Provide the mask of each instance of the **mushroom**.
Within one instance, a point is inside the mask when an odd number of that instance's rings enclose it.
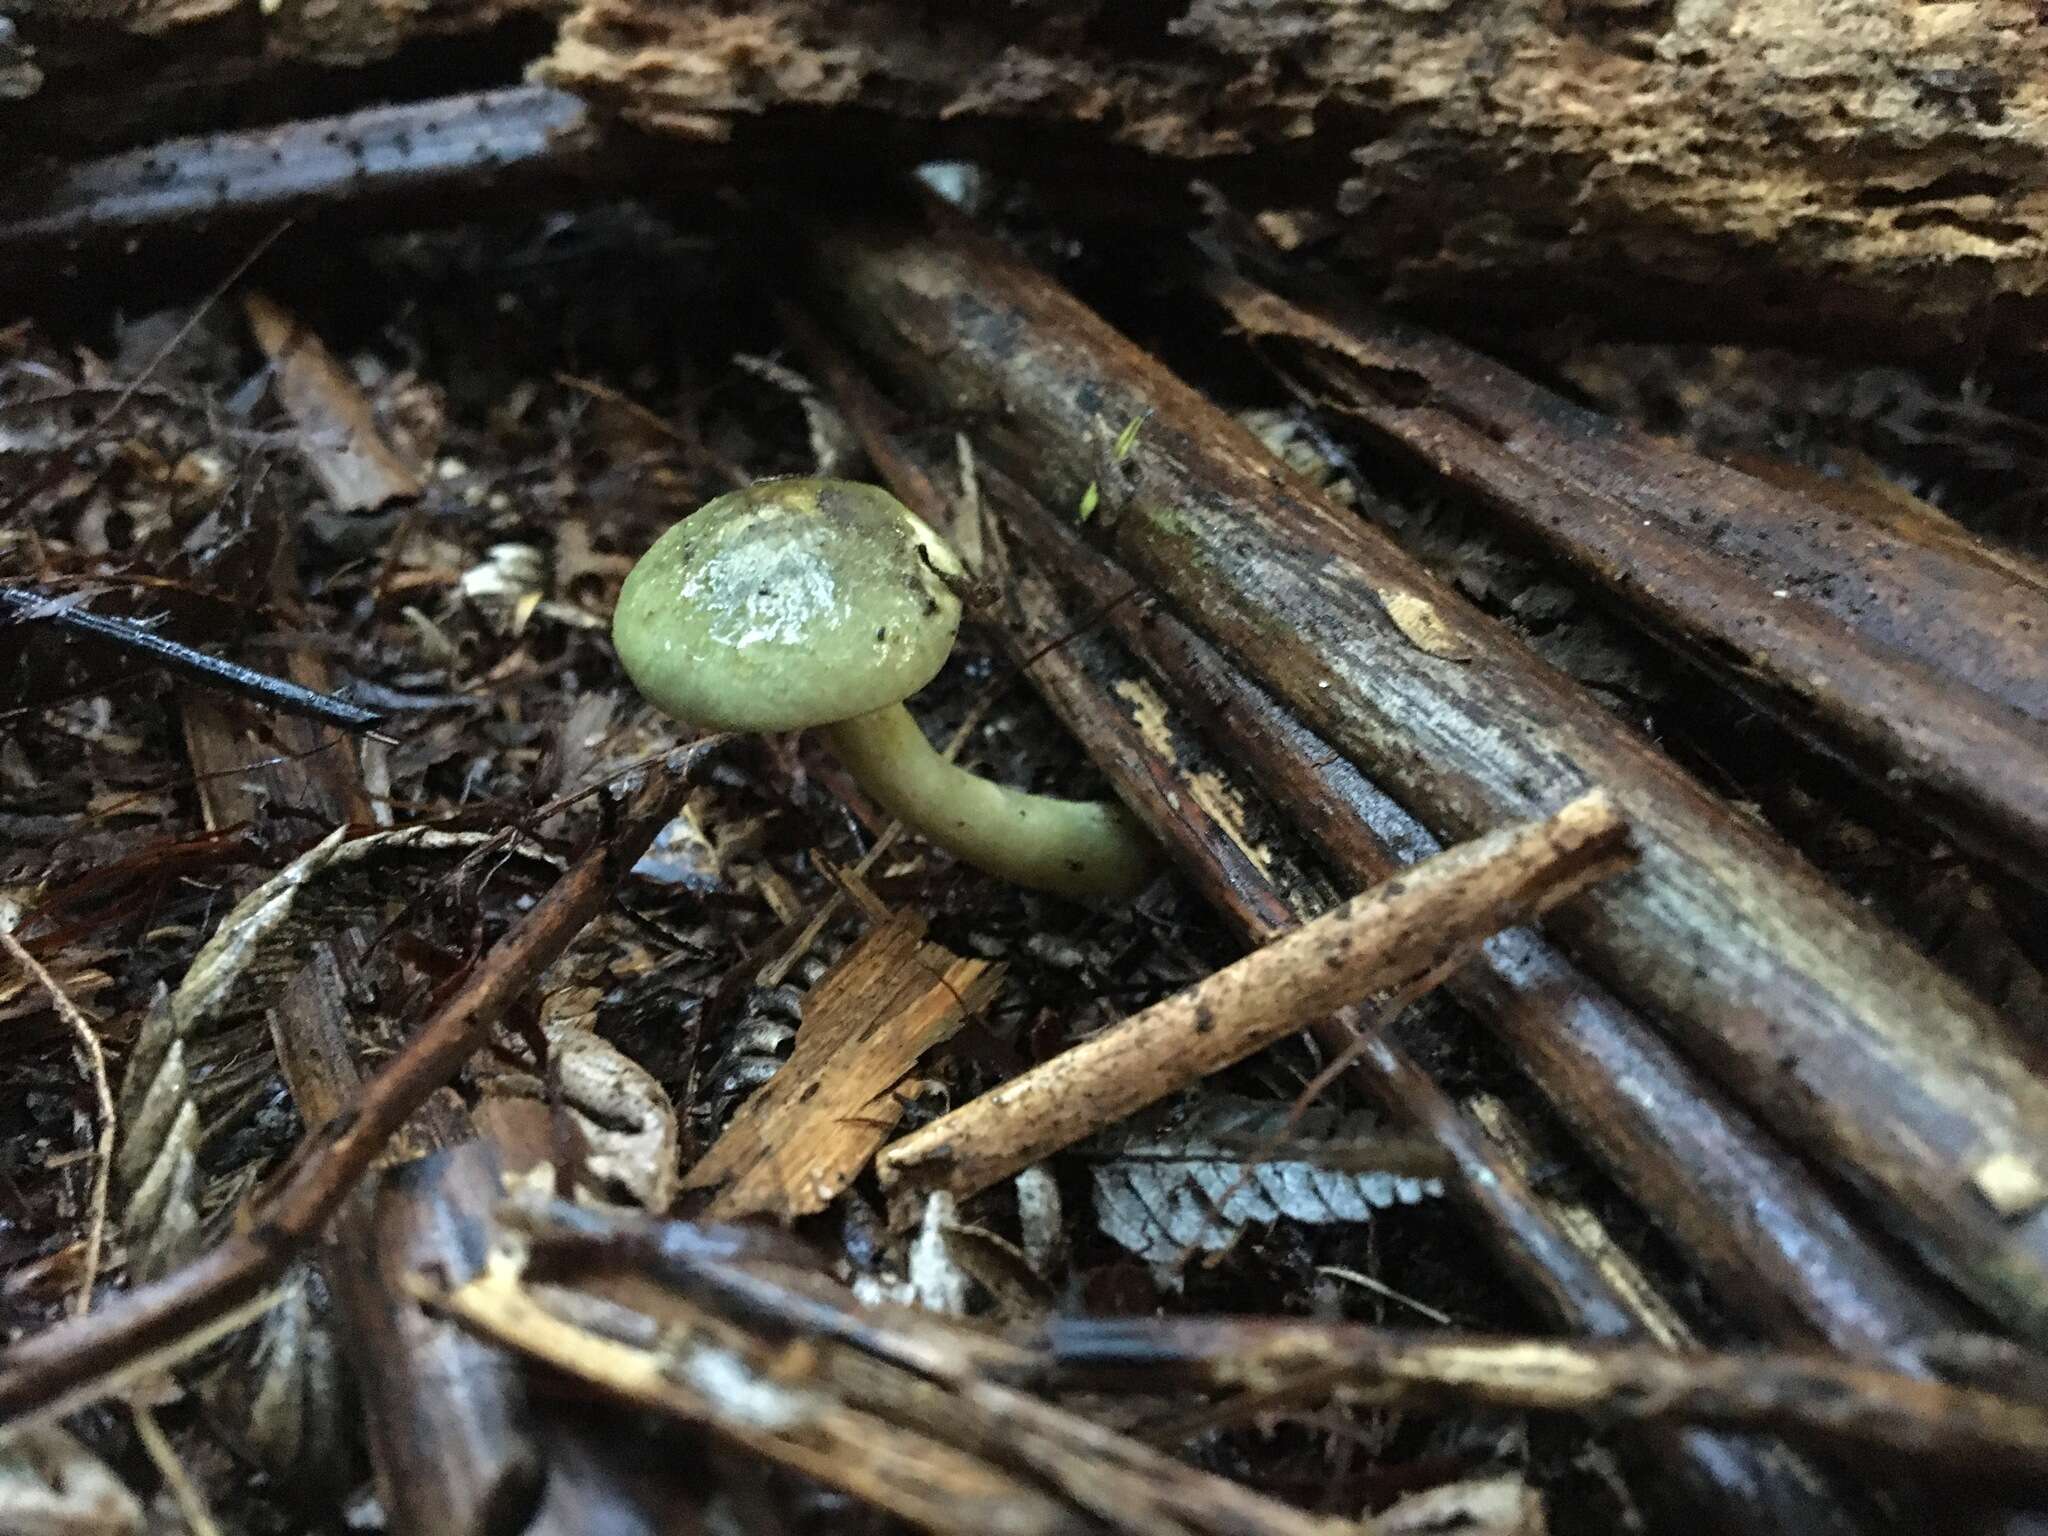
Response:
[[[832,749],[871,797],[903,824],[977,868],[1018,884],[1079,899],[1111,900],[1136,894],[1155,868],[1154,844],[1120,805],[1046,797],[999,785],[961,768],[934,750],[902,702],[936,676],[954,645],[961,605],[948,581],[965,577],[958,557],[940,536],[888,493],[874,486],[823,477],[769,480],[715,499],[662,535],[625,579],[613,623],[613,640],[630,679],[648,700],[679,721],[710,730],[781,731],[821,726]]]

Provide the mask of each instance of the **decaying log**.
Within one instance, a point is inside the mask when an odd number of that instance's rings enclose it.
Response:
[[[1580,314],[1620,329],[1771,341],[1810,337],[1895,360],[1909,351],[1953,369],[1982,353],[2032,353],[2048,296],[2048,48],[2028,0],[1959,0],[1932,10],[1900,0],[1776,0],[1750,6],[1552,6],[1533,0],[1484,0],[1446,12],[1311,0],[1188,0],[1138,13],[1097,0],[939,12],[901,0],[581,0],[542,72],[635,123],[704,141],[738,136],[752,120],[860,122],[864,152],[899,127],[931,128],[934,145],[1042,171],[1050,145],[1063,162],[1055,181],[1084,180],[1131,153],[1198,174],[1243,202],[1252,226],[1285,250],[1321,243],[1396,299],[1475,318]],[[188,25],[228,9],[218,0],[30,0],[15,11],[42,90],[0,122],[79,143],[193,131],[289,61],[362,62],[421,37],[486,34],[510,18],[553,14],[551,0],[437,0],[410,6],[301,0]],[[170,34],[181,47],[128,60],[108,43],[128,32]],[[293,91],[277,82],[272,117],[289,110]]]
[[[1991,550],[1936,513],[1852,516],[1790,488],[1776,487],[1568,402],[1455,343],[1366,312],[1304,308],[1228,274],[1212,273],[1209,286],[1235,322],[1299,376],[1304,397],[1416,456],[1656,622],[1680,649],[1791,728],[1862,771],[1867,781],[2026,881],[2048,884],[2048,571],[2015,554]]]
[[[870,350],[923,401],[976,413],[980,448],[1054,507],[1075,509],[1096,485],[1098,536],[1128,569],[1240,662],[1441,837],[1464,838],[1600,784],[1613,791],[1643,846],[1642,865],[1551,919],[1592,969],[1655,1016],[1771,1128],[1797,1141],[1862,1189],[1886,1224],[1995,1314],[2036,1340],[2048,1334],[2048,1089],[2008,1026],[1816,874],[1776,837],[1735,813],[1379,533],[1294,478],[1252,436],[1025,263],[932,210],[938,229],[911,222],[834,230],[814,243],[820,279]],[[1111,448],[1133,421],[1140,424],[1121,458]]]
[[[1841,342],[1897,357],[1904,347],[2035,350],[2035,332],[2012,321],[2039,312],[2048,270],[2048,48],[2031,0],[1964,0],[1934,8],[1893,0],[1773,0],[1737,6],[1564,5],[1492,0],[1445,9],[1297,0],[1187,0],[1138,12],[1093,0],[939,13],[903,0],[581,0],[544,74],[650,127],[697,136],[725,134],[737,118],[796,106],[1028,129],[1079,125],[1097,141],[1182,159],[1241,198],[1259,226],[1284,247],[1319,241],[1386,280],[1391,297],[1438,302],[1464,315],[1538,310],[1727,337],[1739,326],[1775,339],[1826,328]],[[1077,136],[1062,172],[1086,173],[1088,140]]]
[[[1259,797],[1176,726],[1147,683],[1091,636],[1096,626],[1140,618],[1146,631],[1178,622],[1132,602],[1128,580],[1113,573],[1109,587],[1084,587],[1086,607],[1072,602],[1074,540],[997,471],[982,471],[973,514],[940,493],[931,470],[895,436],[890,408],[841,350],[800,309],[783,302],[776,311],[890,487],[933,526],[951,529],[959,547],[985,549],[984,577],[998,596],[993,626],[1009,653],[1199,890],[1251,943],[1264,943],[1328,907],[1337,895],[1260,833]],[[1529,1140],[1504,1109],[1485,1129],[1438,1086],[1379,1021],[1346,1008],[1309,1024],[1317,1043],[1365,1094],[1432,1137],[1459,1174],[1452,1187],[1513,1282],[1572,1331],[1605,1338],[1648,1337],[1672,1346],[1689,1342],[1684,1324],[1586,1209],[1566,1211],[1540,1192],[1510,1147]],[[1705,1430],[1644,1426],[1629,1443],[1649,1494],[1684,1524],[1706,1508],[1726,1530],[1811,1535],[1849,1529],[1849,1519],[1811,1466],[1779,1443]],[[1561,1025],[1575,1003],[1568,978],[1539,975],[1528,1013],[1539,1026]],[[1889,1293],[1879,1275],[1871,1308],[1896,1338],[1916,1338],[1937,1326],[1933,1309],[1884,1312]],[[1773,1235],[1797,1252],[1811,1236],[1779,1228]],[[1729,1171],[1725,1158],[1702,1171],[1711,1184]],[[1857,1300],[1854,1269],[1837,1286]],[[1739,1210],[1744,1191],[1738,1182],[1727,1196]],[[1388,860],[1367,885],[1394,871]],[[1454,970],[1451,986],[1475,966]]]
[[[1439,979],[1451,961],[1501,928],[1523,922],[1628,867],[1627,828],[1605,796],[1594,790],[1545,818],[1489,833],[1342,904],[1185,990],[1088,1038],[887,1147],[875,1163],[884,1188],[919,1193],[938,1188],[964,1198],[1306,1027],[1315,1020],[1373,994]]]

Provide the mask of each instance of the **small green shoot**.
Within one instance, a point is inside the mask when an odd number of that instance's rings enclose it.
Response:
[[[1135,446],[1140,430],[1151,413],[1149,409],[1131,419],[1118,434],[1111,447],[1111,463],[1120,463],[1129,457]],[[1083,492],[1077,507],[1077,521],[1086,523],[1099,507],[1101,496],[1099,480],[1091,480]]]

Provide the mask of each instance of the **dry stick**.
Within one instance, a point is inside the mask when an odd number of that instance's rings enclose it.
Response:
[[[988,412],[979,447],[1057,507],[1075,507],[1090,481],[1107,480],[1091,532],[1442,837],[1463,837],[1599,784],[1610,787],[1642,845],[1641,866],[1555,919],[1584,962],[1633,1000],[1655,1007],[1674,1034],[1770,1126],[1815,1153],[1862,1190],[1892,1229],[2002,1320],[2036,1340],[2048,1338],[2048,1088],[2010,1026],[1823,879],[1778,839],[1713,797],[1644,739],[1388,540],[1290,474],[1252,436],[1024,262],[934,212],[940,232],[910,224],[835,232],[814,244],[824,280],[868,345],[927,400]],[[1103,441],[1142,417],[1131,451],[1105,475]]]
[[[201,1489],[185,1467],[169,1437],[162,1428],[153,1409],[140,1402],[133,1402],[130,1409],[138,1437],[148,1457],[169,1490],[190,1536],[221,1536],[221,1530]]]
[[[1442,1332],[1421,1333],[1342,1323],[1323,1324],[1226,1319],[1067,1319],[1046,1324],[1040,1337],[1057,1384],[1146,1394],[1191,1386],[1297,1397],[1355,1388],[1381,1406],[1473,1401],[1508,1408],[1581,1412],[1621,1421],[1670,1419],[1811,1433],[1918,1461],[1947,1461],[1962,1478],[1990,1474],[2034,1482],[2048,1479],[2048,1403],[1907,1376],[1821,1354],[1682,1352],[1636,1342],[1543,1340]]]
[[[1174,996],[1099,1033],[889,1146],[876,1161],[884,1188],[921,1193],[940,1189],[964,1198],[1198,1080],[1297,1032],[1321,1016],[1433,968],[1463,943],[1528,919],[1629,866],[1625,826],[1606,796],[1595,790],[1539,822],[1501,829],[1438,856],[1386,885],[1366,892]]]
[[[2048,881],[2048,572],[2018,556],[1994,554],[1938,515],[1853,520],[1794,489],[1775,487],[1572,405],[1455,344],[1360,312],[1339,317],[1301,308],[1239,279],[1216,273],[1207,288],[1251,335],[1320,381],[1298,392],[1421,459],[1650,618],[1687,654],[1798,734],[1813,736],[1915,815],[1934,819],[1977,854],[2038,885]]]
[[[474,204],[604,179],[623,170],[580,99],[558,90],[527,86],[294,122],[276,127],[171,140],[15,181],[0,193],[0,277],[8,262],[59,249],[70,253],[88,245],[119,246],[153,232],[309,215],[328,208],[391,206],[443,214],[462,193]]]
[[[103,1049],[92,1024],[41,963],[21,943],[10,928],[0,927],[0,947],[42,988],[76,1040],[93,1087],[98,1125],[89,1198],[89,1216],[80,1284],[70,1303],[74,1316],[89,1312],[101,1262],[114,1145],[117,1131],[117,1116]]]
[[[489,954],[463,986],[377,1074],[368,1080],[354,1105],[309,1137],[247,1226],[197,1260],[153,1284],[136,1289],[86,1317],[53,1326],[13,1346],[0,1361],[0,1426],[50,1406],[141,1354],[169,1345],[260,1294],[320,1232],[390,1139],[433,1091],[449,1081],[486,1040],[493,1025],[591,921],[724,744],[714,737],[679,749],[652,773],[610,836],[580,858]]]

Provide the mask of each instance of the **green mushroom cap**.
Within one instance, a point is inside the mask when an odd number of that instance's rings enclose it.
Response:
[[[628,675],[642,694],[670,716],[708,730],[791,731],[838,722],[899,702],[922,688],[942,668],[955,639],[961,606],[943,578],[963,573],[957,558],[936,532],[878,487],[820,477],[769,480],[717,498],[669,530],[632,569],[623,586],[613,621],[613,639]]]

